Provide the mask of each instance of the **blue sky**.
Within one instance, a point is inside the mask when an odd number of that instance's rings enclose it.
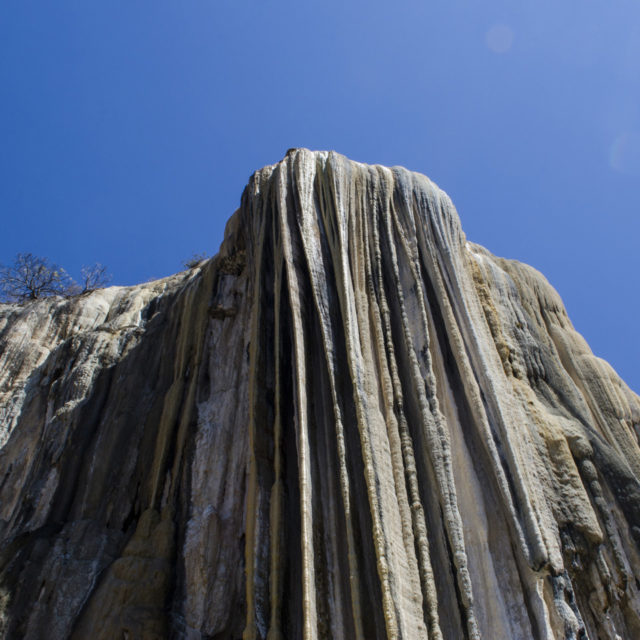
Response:
[[[131,284],[174,273],[192,253],[215,253],[249,175],[259,167],[278,161],[291,146],[336,150],[360,161],[404,166],[427,174],[451,195],[468,237],[499,255],[520,259],[541,270],[562,295],[575,326],[584,334],[596,354],[608,359],[635,391],[640,391],[639,287],[640,275],[640,4],[636,1],[499,2],[335,0],[112,0],[108,2],[3,0],[0,10],[0,262],[8,263],[19,250],[47,256],[77,276],[81,265],[98,261],[108,265],[116,284]]]

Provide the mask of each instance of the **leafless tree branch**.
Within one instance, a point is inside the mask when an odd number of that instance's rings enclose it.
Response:
[[[52,263],[46,258],[36,256],[31,253],[18,253],[12,266],[0,265],[0,299],[7,301],[13,301],[20,302],[58,295],[64,296],[73,294],[75,285],[73,279],[60,267]]]

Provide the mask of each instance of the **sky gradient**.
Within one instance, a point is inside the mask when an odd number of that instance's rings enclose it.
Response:
[[[108,266],[115,284],[131,284],[172,274],[194,253],[215,254],[250,173],[282,158],[288,148],[333,149],[362,162],[404,166],[426,174],[450,195],[459,211],[467,237],[501,256],[519,259],[540,269],[561,294],[573,322],[597,355],[606,358],[636,392],[640,391],[640,340],[638,336],[640,261],[640,4],[636,1],[499,2],[417,1],[212,0],[87,2],[4,0],[0,7],[0,263],[10,262],[16,253],[28,251],[51,258],[77,277],[82,264],[101,262]]]

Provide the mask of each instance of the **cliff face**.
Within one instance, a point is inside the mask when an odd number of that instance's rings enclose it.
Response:
[[[612,639],[640,638],[640,448],[640,400],[574,331],[558,295],[538,272],[467,242],[450,199],[423,175],[354,163],[336,154],[298,150],[252,176],[217,257],[190,271],[139,287],[106,289],[68,300],[54,299],[0,307],[0,627],[3,638],[263,638]]]

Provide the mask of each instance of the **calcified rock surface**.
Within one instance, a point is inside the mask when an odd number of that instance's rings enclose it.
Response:
[[[161,281],[130,288],[111,288],[68,300],[56,299],[0,307],[0,569],[0,627],[4,638],[374,639],[378,638],[483,639],[640,638],[640,483],[640,401],[574,330],[557,294],[534,268],[498,258],[466,241],[450,199],[425,177],[402,169],[356,164],[337,154],[297,150],[252,176],[217,257],[196,268]]]

